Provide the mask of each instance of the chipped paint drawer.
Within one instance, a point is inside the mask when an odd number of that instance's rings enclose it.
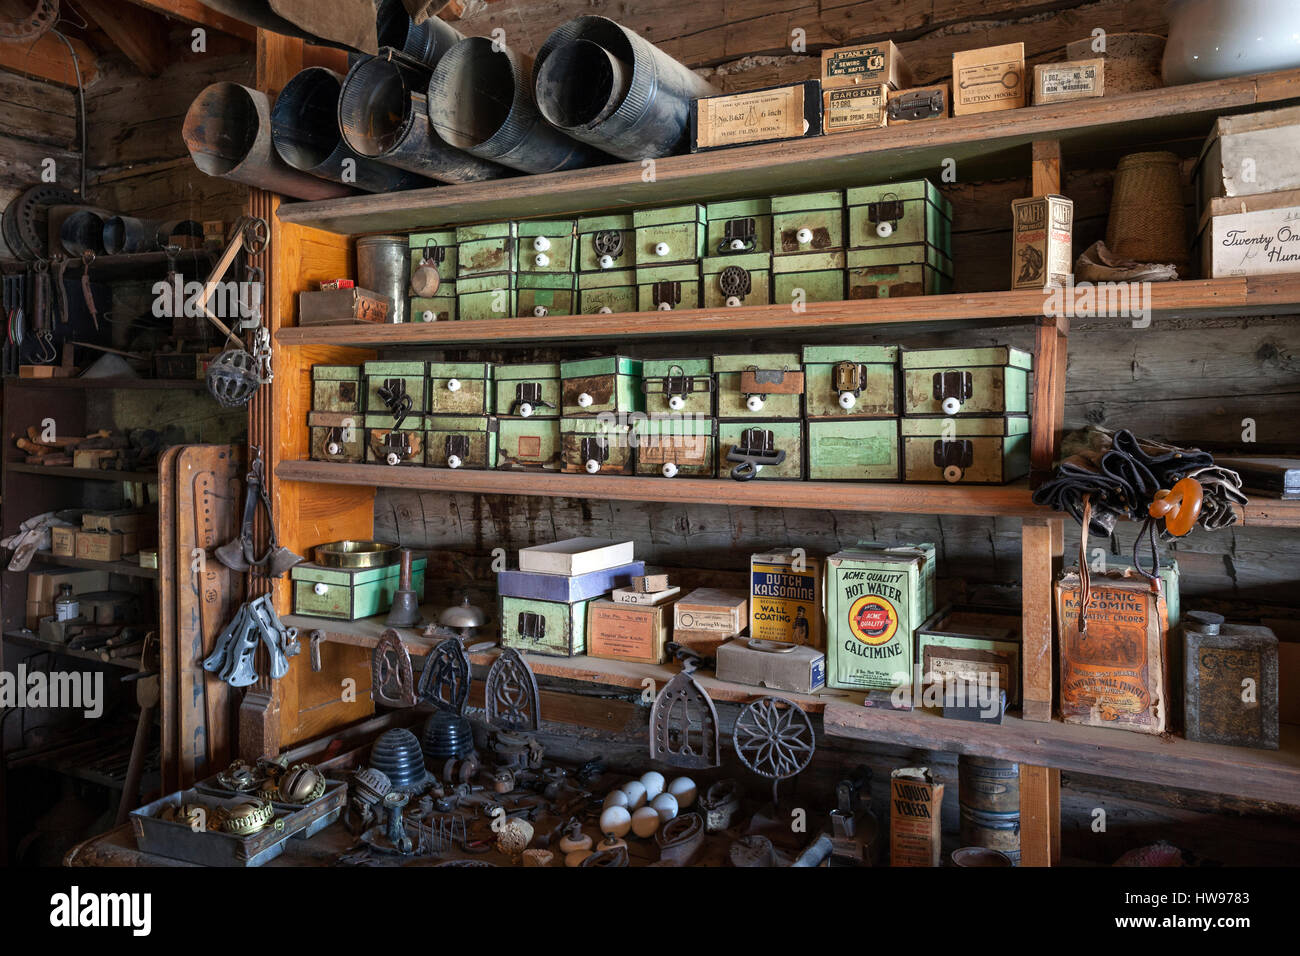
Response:
[[[515,271],[515,251],[517,231],[517,224],[511,221],[463,226],[456,228],[457,254],[458,264],[457,279]]]
[[[493,273],[458,279],[457,284],[457,317],[460,321],[509,318],[516,314],[517,291],[516,286],[517,278],[514,273]]]
[[[897,415],[896,395],[898,346],[805,346],[801,352],[805,376],[805,417],[809,419],[836,419],[860,417],[886,417]]]
[[[434,264],[440,280],[439,291],[448,283],[454,284],[458,274],[458,251],[456,231],[450,229],[409,234],[412,274],[426,260]]]
[[[763,251],[758,253],[725,255],[705,258],[701,264],[701,280],[703,307],[708,308],[737,307],[748,305],[763,305],[771,303],[771,256]]]
[[[360,387],[362,376],[362,367],[354,365],[322,365],[312,365],[312,410],[323,412],[361,412]]]
[[[577,274],[578,294],[578,314],[625,313],[638,311],[636,273],[634,269],[621,269]]]
[[[517,278],[516,316],[542,318],[549,316],[565,316],[574,314],[576,306],[575,273],[520,273]]]
[[[293,613],[342,620],[356,620],[388,612],[400,580],[400,566],[395,564],[372,568],[352,569],[329,568],[304,562],[289,570],[293,588]],[[417,595],[423,595],[427,557],[419,556],[412,559],[412,588]]]
[[[360,414],[350,412],[323,412],[313,411],[308,414],[310,453],[311,460],[358,463],[363,461],[365,433]]]
[[[503,596],[500,600],[500,644],[523,652],[551,656],[570,657],[583,654],[586,648],[586,623],[587,601],[578,601],[571,604]]]
[[[576,271],[574,254],[575,220],[535,220],[517,222],[516,227],[517,242],[515,266],[518,273],[548,274],[569,273]]]
[[[941,418],[906,418],[902,420],[902,434],[904,479],[908,481],[974,484],[1002,484],[1015,481],[1029,473],[1029,420],[1026,415],[1001,417]]]
[[[716,422],[710,417],[688,416],[684,413],[670,417],[638,419],[634,427],[634,442],[636,449],[636,475],[696,478],[707,478],[716,476]]]
[[[754,477],[761,479],[798,480],[804,478],[803,427],[799,420],[759,420],[755,421],[719,421],[717,442],[718,450],[718,477],[728,478],[750,458],[784,452],[784,459],[778,464],[763,464]]]
[[[845,300],[845,253],[841,251],[773,256],[773,302],[777,304],[802,304],[812,302],[836,302]]]
[[[645,395],[644,409],[653,416],[674,413],[685,415],[712,415],[715,386],[712,374],[712,360],[708,358],[643,360],[641,389]]]
[[[698,203],[663,208],[634,210],[633,215],[635,234],[635,265],[639,268],[697,262],[704,254],[706,238],[705,209]]]
[[[870,299],[939,294],[951,291],[953,266],[951,261],[933,246],[911,245],[862,250],[850,250],[847,255],[847,287],[849,299]]]
[[[804,378],[799,356],[792,353],[767,355],[747,354],[713,356],[713,368],[717,384],[717,415],[718,419],[799,419],[801,415]]]
[[[393,420],[401,409],[408,415],[422,415],[427,409],[427,363],[422,361],[410,362],[370,361],[362,365],[366,381],[366,396],[364,410],[367,416],[385,414]]]
[[[806,423],[809,480],[899,481],[899,420],[895,418],[871,419],[812,420]]]
[[[749,253],[772,253],[772,230],[771,199],[763,197],[710,203],[706,205],[707,235],[704,257],[741,255]]]
[[[455,469],[485,470],[495,467],[498,419],[488,416],[446,415],[431,415],[425,417],[425,462],[427,466]]]
[[[486,415],[493,413],[493,367],[490,363],[474,362],[429,362],[428,367],[429,413],[444,415]]]
[[[637,293],[637,311],[649,311],[699,308],[701,289],[698,262],[681,265],[636,269]]]
[[[840,190],[799,194],[772,197],[771,204],[773,233],[772,248],[774,256],[813,252],[829,252],[844,249],[844,193]]]
[[[941,348],[935,349],[901,350],[900,359],[903,382],[904,415],[995,416],[1028,413],[1031,353],[1011,347],[998,346],[963,349]]]
[[[635,231],[632,214],[628,213],[578,218],[576,226],[577,240],[576,272],[589,273],[629,270],[635,268]]]
[[[642,364],[640,360],[617,356],[560,362],[562,385],[561,415],[565,417],[592,416],[604,413],[625,414],[644,409],[644,400],[640,385]]]
[[[853,188],[846,191],[846,203],[848,211],[848,249],[878,248],[887,246],[917,244],[934,246],[946,254],[950,254],[952,209],[951,204],[929,180],[921,179],[902,182]]]
[[[560,420],[561,453],[562,459],[561,470],[568,473],[633,475],[633,453],[630,424],[610,422],[600,417],[565,417]]]
[[[498,418],[498,429],[496,469],[505,470],[544,471],[558,471],[561,463],[560,442],[560,422],[558,418],[533,417],[529,418]]]
[[[453,280],[439,285],[438,295],[431,297],[411,297],[407,322],[419,322],[454,321],[458,318],[457,299],[457,286]]]
[[[398,427],[394,427],[392,418],[386,414],[365,415],[363,422],[365,430],[365,461],[369,463],[422,466],[424,462],[425,432],[424,417],[420,415],[408,415]]]
[[[561,390],[560,363],[500,364],[494,368],[495,411],[498,416],[515,418],[558,418],[560,414]]]

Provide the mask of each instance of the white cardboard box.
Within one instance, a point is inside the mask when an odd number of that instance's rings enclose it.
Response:
[[[632,563],[634,547],[633,541],[617,541],[599,538],[575,538],[526,548],[519,550],[519,570],[524,571],[570,576],[609,569]]]
[[[1210,278],[1291,273],[1300,273],[1300,206],[1285,207],[1214,216],[1201,236],[1203,274]]]

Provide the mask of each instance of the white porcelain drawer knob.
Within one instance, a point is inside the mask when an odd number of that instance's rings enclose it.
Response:
[[[675,463],[669,462],[663,465],[662,470],[664,477],[671,478],[678,474],[678,467]]]
[[[853,408],[856,403],[856,398],[852,392],[842,392],[839,396],[839,403],[840,407],[846,410]]]
[[[538,253],[534,259],[536,266],[544,268],[550,264],[550,258],[544,253]]]
[[[603,269],[608,269],[613,268],[615,261],[613,256],[607,254],[600,256],[598,262],[599,266]]]
[[[961,403],[957,398],[951,396],[944,399],[941,404],[942,411],[948,415],[955,415],[960,411]]]
[[[393,466],[398,465],[401,461],[401,457],[395,452],[389,452],[386,456],[385,460],[388,465]]]
[[[321,582],[318,582],[313,585],[313,591],[316,595],[321,596],[325,595],[329,589],[325,583]]]
[[[608,306],[601,306],[598,311],[601,314],[612,314],[612,309]]]
[[[452,392],[456,392],[460,390],[462,386],[458,379],[452,378],[447,381],[447,389]]]
[[[585,464],[585,470],[590,474],[597,474],[601,468],[601,462],[595,459],[588,459]]]
[[[661,302],[658,307],[659,310],[664,311],[668,311],[673,309],[672,304],[667,302]]]
[[[801,244],[811,243],[813,236],[812,230],[806,227],[797,230],[796,235],[797,241]]]
[[[661,241],[656,244],[654,248],[655,254],[661,257],[669,255],[670,249],[669,244]]]
[[[424,310],[421,315],[422,320],[426,323],[436,321],[437,317],[435,312],[431,310]]]
[[[339,455],[342,449],[339,443],[335,442],[331,442],[326,445],[326,450],[329,455],[334,456]]]
[[[679,395],[674,395],[669,398],[668,403],[671,410],[679,410],[683,409],[686,403],[685,398]]]
[[[883,238],[887,238],[891,236],[893,232],[893,225],[889,222],[881,222],[876,225],[875,231],[878,237]]]
[[[534,411],[533,407],[530,403],[524,402],[519,407],[519,412],[522,418],[531,417]]]
[[[746,400],[746,405],[747,409],[753,412],[759,412],[764,406],[764,402],[763,398],[757,395],[751,395]]]
[[[578,406],[585,408],[591,406],[593,403],[593,397],[588,393],[583,392],[579,395],[577,400]]]
[[[460,457],[454,454],[447,457],[447,466],[452,469],[456,469],[461,467],[462,461]]]
[[[550,313],[546,306],[535,306],[533,310],[533,315],[536,317],[545,317]]]
[[[551,244],[548,238],[544,236],[538,236],[533,241],[533,249],[538,252],[544,252],[550,249]],[[544,265],[544,262],[539,262],[538,265]]]

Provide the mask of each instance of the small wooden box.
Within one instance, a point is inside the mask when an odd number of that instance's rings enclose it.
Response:
[[[561,394],[561,380],[559,363],[527,363],[523,364],[503,364],[495,367],[493,382],[495,393],[494,410],[500,418],[558,418],[560,414]]]
[[[719,420],[732,419],[800,419],[805,382],[800,356],[795,353],[773,354],[739,354],[717,355],[713,356],[713,368],[717,383],[717,412]]]
[[[494,396],[492,379],[493,367],[491,363],[475,362],[430,362],[428,366],[429,413],[437,415],[466,415],[479,416],[491,414],[494,410],[493,403]]]
[[[774,257],[804,253],[828,253],[845,248],[844,223],[844,193],[841,189],[821,192],[776,196],[771,199]]]
[[[632,213],[584,217],[580,217],[576,222],[577,243],[576,270],[580,273],[596,273],[635,268],[635,229]],[[585,288],[579,281],[579,288]]]
[[[527,418],[498,418],[498,429],[496,469],[504,470],[543,471],[558,471],[561,463],[560,419],[539,416]]]
[[[897,414],[896,392],[898,346],[803,346],[802,361],[805,374],[805,418],[810,419],[838,419],[860,417],[889,417]]]
[[[1023,415],[1011,415],[1003,417],[939,418],[905,418],[901,421],[903,476],[906,481],[972,484],[1003,484],[1015,481],[1029,473],[1029,418]]]
[[[912,74],[897,46],[891,40],[880,43],[863,44],[823,50],[821,54],[821,84],[824,91],[876,84],[882,84],[891,89],[899,89],[912,84]]]
[[[323,412],[313,411],[308,413],[309,451],[311,460],[359,463],[363,461],[365,454],[365,432],[361,415],[345,412]]]
[[[644,409],[644,398],[641,388],[642,361],[617,355],[560,362],[562,385],[561,415],[565,417],[597,416],[603,413],[626,414]]]
[[[763,465],[755,477],[759,479],[782,480],[800,480],[805,478],[802,422],[796,419],[719,421],[717,444],[719,478],[730,478],[733,471],[752,450],[782,451],[786,454],[781,464]]]
[[[1033,100],[1034,106],[1104,96],[1104,57],[1058,63],[1036,65],[1034,69],[1034,87]]]
[[[700,306],[701,286],[698,261],[685,264],[650,267],[640,267],[636,270],[637,296],[636,311],[677,310],[695,309]]]
[[[359,413],[361,409],[360,397],[362,370],[360,366],[340,365],[313,365],[312,370],[312,380],[313,386],[311,410],[325,412],[342,412]]]
[[[634,473],[634,456],[630,422],[608,422],[598,417],[565,417],[560,419],[561,455],[561,471],[576,474],[599,474],[630,475]]]
[[[76,557],[76,538],[79,531],[74,527],[60,527],[56,526],[51,528],[51,553],[56,556],[69,557]]]
[[[707,632],[724,635],[740,634],[748,624],[748,596],[743,593],[711,588],[698,588],[681,598],[674,606],[674,636],[690,632]]]
[[[635,230],[635,250],[634,265],[638,268],[667,266],[695,262],[705,254],[706,232],[706,208],[699,204],[685,204],[676,206],[636,210],[632,213]]]
[[[517,275],[512,271],[471,276],[459,278],[456,283],[457,301],[457,320],[470,321],[509,318],[516,314],[517,294]]]
[[[684,416],[713,415],[715,390],[711,358],[690,358],[644,360],[642,368],[642,389],[645,394],[645,409],[651,416],[675,413]]]
[[[661,665],[665,659],[664,646],[671,638],[674,605],[670,602],[653,605],[634,605],[601,599],[590,602],[588,609],[587,655],[591,657]]]
[[[496,465],[498,419],[488,416],[450,415],[425,416],[425,464],[429,467],[478,470],[491,469]]]
[[[764,252],[705,257],[701,264],[702,306],[709,309],[769,304],[771,300],[771,254]]]
[[[517,223],[511,221],[461,226],[456,229],[457,254],[457,281],[471,277],[515,272],[515,247],[517,243]]]
[[[363,364],[366,383],[366,397],[364,410],[367,416],[384,414],[394,418],[393,410],[395,406],[386,401],[381,392],[387,395],[390,401],[396,402],[404,396],[410,397],[408,415],[421,415],[427,411],[427,363],[420,361],[370,361]],[[408,403],[401,401],[401,407],[407,407]]]
[[[811,420],[806,423],[809,480],[880,481],[898,481],[900,472],[899,459],[899,420],[895,418],[871,419],[856,418]]]
[[[716,474],[716,422],[710,417],[699,417],[684,412],[669,418],[646,418],[635,422],[633,439],[636,447],[636,474],[649,476],[713,478]]]
[[[826,90],[823,94],[823,121],[826,134],[851,132],[884,127],[887,123],[888,88],[882,83],[844,89]]]
[[[102,561],[115,561],[121,559],[123,555],[133,554],[137,549],[137,536],[135,532],[104,531],[83,531],[76,532],[76,557],[80,559]]]
[[[773,142],[822,135],[822,108],[820,83],[816,79],[804,82],[749,91],[699,98],[692,101],[690,111],[692,152],[737,146]]]
[[[393,427],[392,418],[386,414],[368,415],[363,419],[365,431],[365,462],[391,465],[422,466],[425,462],[425,425],[423,415],[408,415],[398,427]]]
[[[521,272],[517,278],[516,303],[516,316],[524,318],[540,318],[573,315],[577,308],[576,273],[563,273]]]
[[[586,617],[589,601],[578,601],[571,604],[510,597],[502,597],[500,601],[501,645],[524,652],[549,656],[570,657],[583,654],[586,650]]]
[[[951,90],[947,82],[930,86],[890,91],[886,110],[888,125],[892,125],[946,118],[950,115]]]
[[[579,273],[577,277],[577,310],[579,314],[626,313],[638,311],[638,290],[635,269],[618,269],[605,271]]]
[[[998,416],[1028,413],[1030,376],[1033,358],[1029,352],[1009,346],[901,350],[900,355],[905,416]]]
[[[765,197],[709,203],[706,207],[707,239],[704,256],[721,256],[772,251],[772,217],[771,200]]]
[[[1024,43],[1018,42],[999,46],[956,52],[952,56],[953,112],[955,116],[1020,108],[1026,104],[1025,82]]]
[[[303,327],[359,324],[378,324],[390,322],[394,304],[390,297],[364,289],[352,288],[346,289],[315,291],[304,291],[299,294],[299,306],[298,325]]]
[[[574,254],[576,220],[529,220],[517,223],[516,269],[519,273],[554,274],[576,272],[576,260]]]
[[[412,274],[427,259],[434,264],[440,281],[439,293],[445,284],[454,284],[458,274],[458,249],[455,229],[428,231],[408,235]]]
[[[1073,265],[1072,246],[1073,202],[1064,196],[1048,195],[1013,200],[1013,238],[1012,289],[1041,289],[1065,286],[1071,282]]]

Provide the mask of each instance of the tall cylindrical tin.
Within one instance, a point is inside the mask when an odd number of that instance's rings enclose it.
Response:
[[[390,297],[393,302],[393,309],[388,320],[394,324],[407,321],[410,272],[410,251],[408,237],[397,235],[364,236],[356,241],[357,267],[357,282],[359,287]]]
[[[961,755],[958,761],[960,818],[960,835],[962,843],[968,846],[991,848],[1005,854],[1018,864],[1020,851],[1020,803],[1019,770],[1017,763],[985,757]]]
[[[427,18],[423,23],[416,24],[409,15],[402,0],[378,0],[376,15],[376,26],[379,46],[395,49],[432,68],[451,47],[464,36],[444,20],[435,16]]]
[[[659,157],[682,151],[689,128],[689,109],[692,100],[719,92],[706,81],[637,34],[608,18],[582,15],[556,29],[538,50],[535,95],[543,116],[570,135],[627,161]]]

